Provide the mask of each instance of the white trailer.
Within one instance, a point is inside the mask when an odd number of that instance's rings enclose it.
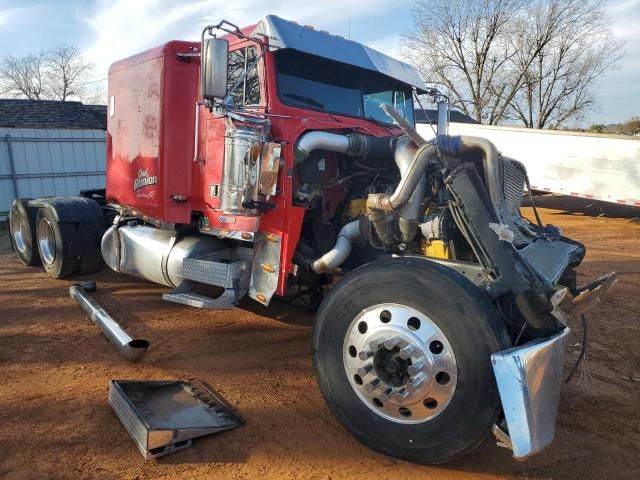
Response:
[[[450,135],[466,135],[484,137],[492,141],[505,156],[516,159],[524,164],[530,178],[532,189],[537,190],[633,206],[640,207],[640,138],[584,133],[459,123],[450,123],[449,128]],[[428,122],[417,125],[418,132],[425,138],[432,138],[434,134]]]

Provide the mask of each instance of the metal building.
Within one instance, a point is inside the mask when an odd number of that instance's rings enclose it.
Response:
[[[73,195],[84,189],[105,187],[106,147],[106,106],[96,105],[84,105],[78,102],[40,101],[16,99],[0,99],[0,219],[6,217],[13,199],[19,197],[37,197],[51,195]]]

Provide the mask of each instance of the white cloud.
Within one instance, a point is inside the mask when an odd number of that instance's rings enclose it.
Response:
[[[608,4],[607,8],[610,14],[615,15],[621,14],[625,15],[631,13],[640,14],[640,0],[615,0]]]
[[[401,45],[402,45],[402,34],[391,34],[393,35],[388,35],[371,42],[368,42],[368,46],[385,54],[397,59],[402,59]]]
[[[33,7],[19,7],[15,8],[0,8],[0,26],[4,29],[16,29],[16,27],[20,27],[23,22],[31,18],[30,13],[32,13]]]

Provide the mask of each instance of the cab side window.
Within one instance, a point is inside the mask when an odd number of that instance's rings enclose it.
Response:
[[[234,50],[229,52],[227,86],[228,92],[238,82],[248,67],[254,64],[258,56],[258,51],[255,45]],[[253,67],[244,79],[231,94],[235,106],[241,106],[258,105],[261,103],[260,92],[260,85],[257,68]]]

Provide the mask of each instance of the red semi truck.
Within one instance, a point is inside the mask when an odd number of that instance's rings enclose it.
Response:
[[[582,288],[575,285],[575,269],[586,254],[583,245],[562,235],[558,228],[522,218],[519,210],[528,177],[521,163],[501,155],[489,141],[474,137],[446,135],[446,109],[435,138],[427,143],[414,130],[414,99],[421,94],[435,95],[412,67],[355,42],[269,15],[254,26],[241,29],[226,21],[204,29],[201,42],[174,41],[113,64],[109,71],[106,191],[91,191],[72,198],[16,199],[10,214],[11,240],[18,257],[27,265],[41,265],[56,279],[97,270],[104,262],[113,270],[168,286],[165,300],[208,309],[234,308],[245,295],[266,306],[276,297],[303,300],[317,310],[312,339],[313,360],[321,393],[338,420],[364,444],[385,454],[421,463],[441,463],[463,456],[479,445],[491,431],[522,460],[552,443],[561,382],[567,322],[592,304],[615,280],[611,273]],[[203,293],[202,286],[216,286],[217,295]]]

